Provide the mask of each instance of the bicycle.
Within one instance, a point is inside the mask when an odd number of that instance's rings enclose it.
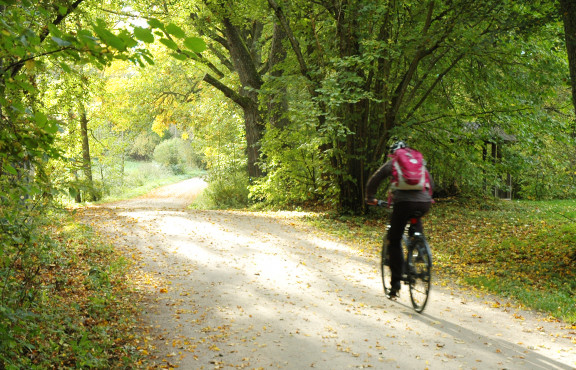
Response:
[[[415,231],[415,225],[423,215],[415,214],[410,219],[406,227],[406,231],[403,235],[401,245],[404,258],[402,278],[401,281],[405,284],[409,286],[410,296],[413,308],[416,312],[421,313],[424,309],[427,303],[431,286],[432,255],[430,247],[424,235]],[[388,242],[385,234],[381,251],[380,268],[385,295],[389,296],[391,289],[391,271],[388,259]],[[382,206],[388,203],[383,201],[378,201],[378,206]]]

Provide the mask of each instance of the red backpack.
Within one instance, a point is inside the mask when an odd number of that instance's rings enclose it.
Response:
[[[392,190],[424,190],[431,191],[430,181],[424,158],[420,152],[411,148],[400,148],[390,155],[392,162]]]

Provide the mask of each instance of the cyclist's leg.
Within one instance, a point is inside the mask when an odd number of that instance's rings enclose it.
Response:
[[[417,223],[414,226],[415,231],[423,234],[424,232],[423,223],[422,225],[421,217],[425,215],[430,210],[431,204],[430,202],[407,202],[406,204],[406,208],[413,214],[417,212],[417,213],[421,215],[418,219]]]
[[[388,247],[389,251],[390,267],[392,277],[391,278],[391,285],[393,290],[399,290],[401,285],[402,274],[404,259],[403,253],[401,245],[401,241],[408,218],[408,215],[405,211],[404,203],[395,203],[390,220],[390,226],[387,237],[389,242]]]

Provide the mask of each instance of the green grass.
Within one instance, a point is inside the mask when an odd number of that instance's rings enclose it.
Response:
[[[551,201],[547,202],[523,201],[497,201],[482,203],[439,202],[434,205],[431,212],[425,219],[426,233],[433,250],[435,265],[435,273],[439,279],[452,281],[513,299],[528,307],[543,311],[554,317],[576,326],[576,201]],[[360,218],[338,218],[325,215],[321,217],[311,217],[309,221],[333,234],[350,241],[366,252],[376,255],[379,250],[388,215],[384,210],[376,210],[376,214]]]

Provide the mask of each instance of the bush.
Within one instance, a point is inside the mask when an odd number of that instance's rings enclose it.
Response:
[[[196,199],[195,205],[201,208],[215,209],[238,208],[243,208],[247,206],[249,202],[249,197],[248,182],[246,174],[242,171],[236,171],[225,177],[221,176],[211,176],[207,179],[208,185],[201,195]]]
[[[157,145],[154,151],[154,160],[170,168],[174,174],[182,174],[191,168],[199,168],[202,162],[199,156],[194,151],[190,142],[179,138],[171,138],[173,139],[166,140]]]
[[[144,132],[139,134],[136,138],[132,147],[130,151],[130,155],[133,159],[140,160],[149,160],[153,158],[154,152],[156,146],[160,143],[161,139],[157,134],[153,133],[146,133]]]

